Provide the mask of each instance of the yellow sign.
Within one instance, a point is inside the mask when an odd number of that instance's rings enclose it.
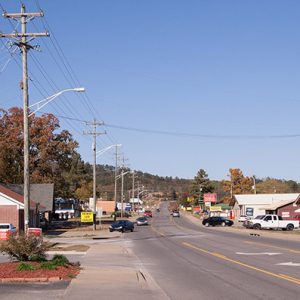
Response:
[[[81,212],[81,222],[93,222],[93,212]]]
[[[211,206],[210,209],[210,211],[222,211],[222,207],[220,206]]]

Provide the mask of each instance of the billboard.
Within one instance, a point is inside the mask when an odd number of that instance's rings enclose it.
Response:
[[[205,193],[204,196],[204,200],[205,204],[207,202],[216,203],[217,201],[217,194],[215,193]]]

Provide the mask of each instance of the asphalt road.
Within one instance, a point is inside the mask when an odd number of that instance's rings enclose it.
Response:
[[[138,257],[151,276],[170,299],[265,299],[298,299],[300,294],[300,240],[284,239],[262,236],[255,236],[235,233],[231,228],[199,227],[185,218],[172,218],[167,209],[167,203],[162,203],[161,212],[154,215],[151,226],[139,227],[136,232],[126,234],[125,243]]]

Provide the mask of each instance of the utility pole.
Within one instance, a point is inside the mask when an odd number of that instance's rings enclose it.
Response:
[[[253,174],[252,180],[253,178],[253,186],[254,194],[256,194],[257,193],[256,188],[256,179],[254,175]]]
[[[115,205],[114,212],[114,221],[116,221],[117,207],[117,177],[118,161],[118,148],[120,145],[121,144],[116,144],[115,147],[115,177],[114,194],[114,207]]]
[[[35,48],[28,43],[36,37],[40,37],[49,36],[49,32],[39,33],[26,33],[26,24],[30,21],[36,17],[42,17],[44,16],[43,12],[33,13],[27,13],[24,4],[22,4],[21,9],[21,13],[10,13],[4,12],[2,17],[9,18],[16,20],[20,20],[21,24],[21,33],[15,32],[10,34],[6,34],[0,33],[0,37],[11,38],[15,40],[14,44],[20,48],[22,53],[22,67],[23,73],[21,87],[23,91],[23,105],[24,147],[24,230],[26,233],[30,225],[30,181],[29,158],[29,125],[28,110],[29,104],[28,81],[27,54],[27,51]],[[31,38],[28,41],[27,38]]]
[[[93,129],[92,132],[83,133],[86,135],[92,135],[93,137],[93,143],[92,147],[93,153],[93,206],[93,230],[96,230],[96,185],[96,156],[97,158],[96,149],[96,142],[97,136],[101,135],[102,134],[106,134],[106,132],[98,133],[97,130],[97,126],[100,126],[104,124],[103,122],[97,122],[95,118],[93,121],[94,122],[88,123],[88,122],[85,124],[90,125],[91,125]]]

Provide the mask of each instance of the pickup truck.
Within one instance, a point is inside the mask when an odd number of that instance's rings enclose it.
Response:
[[[260,229],[273,229],[277,230],[279,229],[291,231],[291,230],[299,228],[299,221],[289,220],[283,220],[281,216],[267,214],[269,215],[262,215],[254,219],[248,220],[247,224],[246,225],[247,228]]]

